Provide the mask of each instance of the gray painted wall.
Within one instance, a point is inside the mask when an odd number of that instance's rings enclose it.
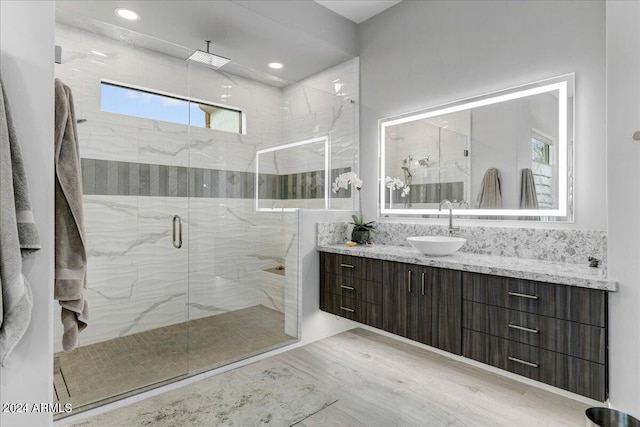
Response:
[[[632,139],[632,134],[640,128],[640,46],[640,2],[608,1],[607,6],[607,70],[608,120],[607,129],[608,151],[608,205],[612,208],[608,210],[609,259],[609,276],[619,281],[619,291],[610,295],[609,312],[610,399],[613,407],[631,414],[640,419],[640,363],[638,357],[640,353],[640,315],[638,311],[640,304],[640,238],[640,199],[638,195],[640,183],[640,144]]]
[[[12,110],[13,120],[19,140],[31,194],[32,208],[41,239],[42,249],[26,259],[23,265],[23,272],[31,285],[34,301],[30,326],[4,367],[0,367],[0,402],[30,404],[51,402],[53,391],[53,336],[52,332],[54,211],[53,200],[53,145],[54,111],[53,107],[54,51],[54,1],[0,1],[0,67]],[[52,415],[48,413],[0,413],[0,425],[4,427],[23,426],[45,426],[51,423]]]
[[[586,2],[561,1],[553,2],[523,1],[453,1],[404,1],[361,24],[360,44],[361,82],[361,177],[364,181],[363,198],[365,216],[371,218],[377,215],[377,189],[372,186],[377,180],[377,119],[572,72],[576,72],[576,212],[574,224],[552,225],[561,227],[606,230],[606,211],[605,76],[605,3],[600,1]]]

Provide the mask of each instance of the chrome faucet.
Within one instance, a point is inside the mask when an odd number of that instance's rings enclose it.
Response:
[[[439,209],[437,210],[441,211],[443,206],[441,205],[446,204],[449,210],[449,223],[448,232],[449,236],[453,236],[455,232],[459,231],[459,227],[453,227],[453,223],[452,221],[453,217],[452,212],[453,208],[451,203],[448,199],[444,199],[440,202]]]

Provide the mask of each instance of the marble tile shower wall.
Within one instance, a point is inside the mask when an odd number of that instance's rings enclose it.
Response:
[[[359,116],[358,112],[359,94],[359,59],[355,58],[300,82],[302,84],[286,87],[283,91],[283,141],[294,142],[315,137],[328,136],[330,144],[330,170],[349,168],[358,172],[357,162],[359,144],[353,141],[359,141]],[[330,192],[330,209],[355,209],[355,202],[349,194],[346,198],[343,193],[334,194]],[[295,162],[286,162],[278,173],[298,173],[300,165]]]
[[[285,313],[286,332],[294,336],[297,332],[297,213],[274,214],[254,212],[253,187],[256,149],[288,142],[283,139],[283,90],[250,80],[187,64],[182,60],[162,55],[61,24],[56,24],[56,43],[63,48],[63,63],[56,66],[56,73],[73,91],[77,118],[88,120],[78,126],[80,152],[85,169],[85,223],[88,247],[88,297],[91,309],[91,325],[81,335],[81,346],[183,321],[243,308],[262,303]],[[108,79],[132,85],[229,104],[245,109],[247,119],[247,135],[241,135],[108,113],[100,112],[100,79]],[[280,264],[287,265],[285,281],[278,287],[260,285],[261,272]],[[171,221],[174,214],[183,217],[183,249],[177,250],[172,246]],[[59,322],[54,322],[55,351],[59,351],[62,332]],[[302,139],[313,136],[313,129],[298,127],[297,133]],[[309,114],[325,109],[325,105],[309,105]],[[215,177],[231,184],[214,189]],[[106,57],[96,57],[90,50],[104,52]],[[192,197],[183,196],[184,191],[191,191]]]
[[[595,257],[603,261],[603,273],[606,277],[607,232],[597,230],[549,229],[471,226],[462,226],[458,236],[468,239],[460,251],[473,253],[578,264],[588,264],[588,257]],[[431,235],[447,235],[447,226],[429,224],[378,222],[373,237],[374,243],[388,245],[409,246],[405,238],[412,236]],[[350,232],[347,222],[343,223],[319,223],[317,230],[317,245],[322,246],[343,243]]]

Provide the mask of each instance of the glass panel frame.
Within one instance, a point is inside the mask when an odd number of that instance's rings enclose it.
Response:
[[[255,210],[258,212],[292,212],[298,210],[298,207],[277,207],[265,208],[260,206],[260,199],[259,194],[260,188],[260,155],[263,154],[285,150],[312,144],[322,143],[324,146],[324,205],[323,209],[329,209],[329,189],[330,185],[329,181],[330,177],[329,164],[330,155],[329,150],[329,136],[323,136],[315,138],[268,148],[262,149],[256,151],[255,173]]]

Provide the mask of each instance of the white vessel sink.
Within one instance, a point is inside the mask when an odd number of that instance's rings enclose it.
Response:
[[[442,256],[452,254],[461,248],[466,241],[466,238],[442,236],[419,236],[415,237],[408,237],[407,240],[411,246],[424,254],[434,256]]]

